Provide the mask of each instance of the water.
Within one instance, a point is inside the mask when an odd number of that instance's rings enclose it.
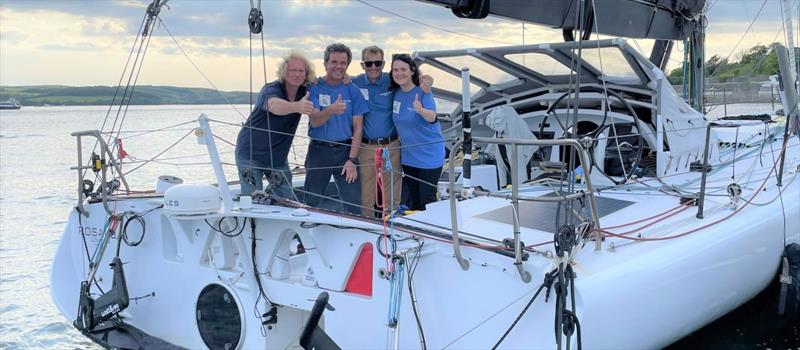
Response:
[[[0,111],[0,348],[64,349],[94,347],[93,343],[85,338],[59,313],[51,300],[49,285],[50,266],[69,212],[76,204],[76,172],[68,169],[77,163],[75,138],[69,135],[71,131],[99,129],[109,107],[92,106],[88,107],[26,107],[17,111]],[[244,119],[229,106],[132,106],[124,123],[127,130],[154,129],[196,119],[200,113],[207,113],[209,117],[238,124]],[[179,176],[188,181],[210,181],[213,175],[209,165],[193,165],[182,167],[160,164],[156,166],[146,166],[130,175],[130,184],[133,189],[154,188],[157,175],[168,174]],[[170,131],[138,136],[134,133],[123,135],[125,151],[140,158],[150,158],[195,127],[194,123]],[[163,157],[187,157],[165,161],[203,163],[209,161],[203,147],[197,145],[193,133]],[[239,126],[223,126],[212,122],[212,127],[223,138],[234,143]],[[225,161],[233,163],[233,147],[218,140],[218,147]],[[93,143],[86,141],[83,146],[85,150],[91,149]],[[228,176],[235,176],[235,171],[228,167]],[[248,111],[248,106],[235,106],[242,111]],[[129,165],[122,170],[126,171],[134,167]],[[297,149],[306,152],[303,146]]]
[[[76,140],[68,134],[73,131],[96,129],[103,123],[108,107],[86,107],[26,107],[18,111],[0,111],[0,348],[65,349],[98,348],[93,343],[82,336],[57,310],[51,300],[49,288],[50,265],[68,214],[75,204],[76,173],[68,168],[76,165]],[[169,174],[181,177],[188,181],[214,181],[204,148],[196,144],[192,131],[196,123],[179,126],[166,131],[141,135],[137,131],[161,128],[180,123],[195,120],[200,113],[207,113],[210,118],[234,124],[241,123],[245,118],[228,106],[131,106],[125,121],[125,129],[133,132],[122,135],[125,151],[139,159],[150,159],[183,135],[190,135],[161,158],[162,164],[145,166],[130,175],[129,181],[133,189],[153,189],[157,175]],[[768,290],[749,303],[729,315],[675,344],[675,348],[800,348],[797,326],[772,318],[777,292]],[[769,113],[770,105],[728,105],[728,114],[749,113]],[[212,123],[212,128],[221,138],[233,143],[240,126]],[[295,151],[290,156],[290,163],[299,164],[304,160],[306,139],[295,138]],[[233,163],[233,146],[218,140],[218,147],[224,162]],[[235,170],[230,165],[225,169],[229,179],[235,177]],[[298,134],[303,135],[306,122],[302,121]],[[92,142],[84,142],[84,149],[91,149]],[[248,106],[235,106],[244,114]],[[124,167],[125,172],[137,165],[131,164]],[[179,168],[174,163],[190,164]]]

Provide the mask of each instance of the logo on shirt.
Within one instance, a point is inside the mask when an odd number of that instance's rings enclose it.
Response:
[[[360,89],[361,93],[363,96],[365,100],[369,101],[369,91],[366,89]]]
[[[330,95],[322,94],[320,94],[319,97],[319,102],[320,106],[325,107],[327,107],[331,105],[331,99]]]
[[[394,101],[393,104],[393,113],[400,113],[401,106],[401,102],[399,101]]]

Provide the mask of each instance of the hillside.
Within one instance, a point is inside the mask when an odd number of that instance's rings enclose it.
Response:
[[[778,65],[776,52],[772,46],[759,45],[751,48],[738,55],[735,61],[730,61],[717,55],[712,56],[706,63],[706,78],[708,83],[723,83],[735,81],[761,80],[765,80],[771,75],[778,74]],[[672,84],[678,85],[682,84],[683,80],[684,70],[682,66],[669,72],[669,79]],[[800,53],[796,47],[796,54]],[[800,57],[796,55],[796,59]]]
[[[63,105],[110,105],[115,94],[116,87],[101,86],[72,87],[68,86],[8,86],[0,88],[0,101],[5,101],[12,97],[24,106]],[[135,105],[190,104],[246,104],[250,102],[247,92],[218,92],[212,89],[198,88],[187,88],[164,86],[145,86],[135,86],[130,104]],[[116,104],[120,101],[124,88],[117,92]]]

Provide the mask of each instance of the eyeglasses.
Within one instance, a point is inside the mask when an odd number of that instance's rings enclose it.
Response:
[[[385,61],[380,60],[378,61],[363,61],[364,66],[367,67],[379,67],[383,66],[384,62]]]

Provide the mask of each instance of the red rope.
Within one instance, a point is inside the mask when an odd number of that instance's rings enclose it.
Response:
[[[390,262],[389,253],[389,230],[387,216],[382,201],[379,201],[379,193],[383,186],[382,175],[383,177],[383,159],[382,154],[383,149],[379,147],[375,149],[374,155],[375,177],[374,200],[374,205],[381,209],[383,228],[383,233],[384,251],[386,254],[386,271],[392,273],[394,272],[394,264]],[[369,208],[370,212],[373,208]]]
[[[379,201],[379,191],[381,191],[383,187],[383,171],[384,165],[383,152],[383,148],[376,148],[374,154],[375,176],[375,198],[374,202],[376,206],[382,210],[382,217],[386,214],[384,209],[383,201]],[[385,192],[382,196],[386,196]]]
[[[693,229],[680,233],[668,236],[658,237],[630,237],[625,235],[626,233],[621,234],[608,231],[601,229],[594,229],[598,231],[613,237],[621,238],[636,241],[659,241],[677,238],[699,231],[717,224],[728,219],[737,214],[751,203],[756,196],[760,193],[770,178],[770,177],[776,169],[779,160],[777,160],[770,169],[764,180],[756,191],[754,191],[752,196],[741,206],[728,215],[717,220]],[[786,143],[785,141],[783,147],[778,157],[779,158],[786,150]],[[664,219],[667,217],[650,224],[651,225]]]

